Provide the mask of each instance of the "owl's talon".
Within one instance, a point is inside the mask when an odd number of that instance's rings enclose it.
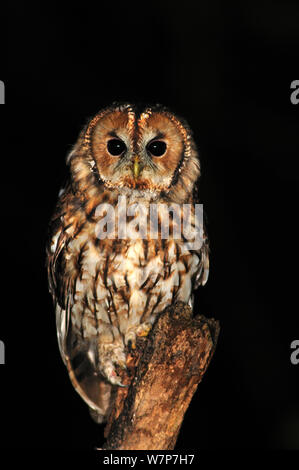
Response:
[[[132,327],[128,330],[125,336],[125,344],[127,344],[129,348],[133,350],[136,349],[136,338],[139,337],[146,337],[149,333],[153,325],[149,322],[145,322],[138,325],[139,326]]]
[[[124,388],[128,386],[126,385],[124,385],[121,381],[121,379],[116,373],[114,369],[111,373],[111,377],[110,375],[109,380],[113,385],[116,385]]]
[[[122,380],[118,380],[118,381],[113,382],[113,386],[114,385],[124,388],[128,387],[129,386],[124,384],[120,381]]]
[[[112,385],[116,385],[122,387],[126,387],[124,386],[126,385],[122,384],[121,379],[116,373],[114,369],[111,371],[106,376],[107,378]]]
[[[141,325],[140,326],[136,332],[137,336],[142,337],[147,337],[152,327],[152,324],[150,323],[145,323]]]
[[[122,370],[127,370],[127,366],[125,361],[118,361],[117,364]]]
[[[127,344],[129,351],[137,349],[136,348],[136,344],[135,340],[131,339],[129,339],[128,341],[127,339]]]
[[[127,370],[126,361],[126,356],[123,350],[118,346],[109,345],[108,349],[106,344],[106,351],[101,350],[100,357],[100,371],[105,378],[113,385],[117,385],[123,387],[121,379],[118,375],[116,371],[115,367],[119,367],[123,370]],[[107,356],[109,352],[109,358]]]
[[[117,385],[123,388],[127,388],[130,386],[128,385],[122,384],[120,381]]]

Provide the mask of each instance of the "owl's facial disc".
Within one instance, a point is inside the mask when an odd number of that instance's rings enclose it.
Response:
[[[159,192],[168,190],[172,184],[185,155],[187,135],[183,127],[172,115],[161,112],[145,112],[138,116],[130,107],[126,109],[116,109],[101,117],[95,125],[91,135],[91,146],[92,156],[101,180],[107,187],[116,189],[123,187]]]

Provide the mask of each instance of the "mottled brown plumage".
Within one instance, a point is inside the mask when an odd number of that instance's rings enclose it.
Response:
[[[50,240],[47,249],[47,260],[50,291],[55,302],[57,331],[60,350],[74,387],[90,407],[93,416],[100,422],[108,411],[111,384],[122,385],[114,366],[126,368],[126,347],[135,343],[136,335],[146,335],[158,314],[171,304],[179,300],[192,305],[192,292],[200,284],[206,282],[208,271],[208,245],[205,233],[200,247],[194,250],[186,249],[184,235],[177,238],[175,234],[181,223],[173,214],[169,221],[169,235],[166,239],[161,236],[161,227],[172,204],[178,204],[180,217],[183,213],[183,204],[191,203],[191,226],[196,226],[194,210],[196,187],[200,169],[197,151],[188,125],[161,106],[148,107],[139,112],[134,105],[112,105],[98,113],[82,131],[77,142],[67,158],[71,173],[68,185],[61,191],[57,207],[50,226]],[[153,204],[157,209],[158,230],[154,238],[149,217],[142,218],[143,210],[150,211]],[[120,202],[126,204],[128,215],[125,221],[121,218]],[[111,207],[116,209],[114,222],[110,227]],[[143,206],[135,211],[136,203]],[[125,228],[128,236],[121,236]]]

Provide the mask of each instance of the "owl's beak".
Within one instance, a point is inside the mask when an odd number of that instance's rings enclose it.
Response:
[[[133,171],[134,179],[137,179],[140,173],[141,168],[140,167],[139,157],[136,155],[134,158]]]

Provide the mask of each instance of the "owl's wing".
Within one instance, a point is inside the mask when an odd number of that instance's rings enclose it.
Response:
[[[209,273],[209,246],[207,238],[205,238],[203,242],[202,246],[200,250],[197,254],[198,255],[200,260],[199,263],[198,270],[195,279],[194,285],[194,289],[196,289],[200,285],[204,286],[206,283],[208,279]]]
[[[94,343],[86,340],[73,331],[71,319],[71,306],[73,302],[75,283],[74,279],[66,275],[64,268],[65,258],[68,243],[71,237],[68,231],[68,227],[63,222],[63,206],[59,204],[53,217],[50,223],[50,235],[47,250],[47,264],[49,289],[54,301],[56,316],[56,325],[57,335],[60,353],[68,371],[70,379],[76,391],[80,395],[90,408],[92,418],[99,423],[103,421],[109,406],[111,386],[103,381],[102,377],[97,372],[95,361],[96,360],[95,353],[96,349]]]
[[[58,211],[51,220],[50,227],[50,237],[47,248],[47,263],[49,290],[52,296],[54,302],[56,314],[56,323],[58,342],[61,355],[65,364],[66,364],[66,340],[70,323],[70,303],[72,296],[72,287],[70,278],[63,275],[63,271],[64,251],[68,242],[69,236],[61,220],[62,216]]]

